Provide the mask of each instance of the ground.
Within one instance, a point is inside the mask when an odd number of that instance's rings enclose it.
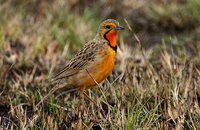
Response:
[[[129,130],[136,129],[200,129],[200,34],[200,0],[158,0],[145,1],[135,0],[112,0],[106,1],[82,0],[61,0],[57,1],[53,0],[33,0],[29,1],[23,0],[12,0],[0,1],[0,128],[5,129],[96,129],[125,129]],[[92,89],[85,92],[96,104],[85,98],[85,105],[87,109],[78,116],[78,112],[79,100],[77,96],[73,97],[64,91],[60,94],[50,94],[53,87],[49,81],[54,72],[66,63],[87,41],[95,36],[100,22],[108,18],[115,18],[127,29],[119,34],[118,43],[119,45],[115,69],[105,82]]]

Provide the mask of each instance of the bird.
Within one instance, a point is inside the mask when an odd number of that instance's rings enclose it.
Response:
[[[82,98],[85,90],[93,87],[100,83],[108,77],[111,73],[114,67],[117,50],[117,39],[118,33],[120,30],[124,30],[124,27],[119,24],[119,22],[113,19],[107,19],[102,22],[99,27],[97,31],[97,33],[95,37],[84,45],[84,47],[80,49],[72,59],[68,61],[62,69],[53,77],[52,82],[57,84],[61,83],[62,84],[68,89],[78,89],[79,91],[79,97]]]

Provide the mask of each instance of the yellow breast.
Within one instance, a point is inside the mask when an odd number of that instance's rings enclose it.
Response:
[[[94,80],[95,78],[96,82],[100,83],[105,79],[108,77],[108,76],[112,71],[114,67],[115,61],[116,52],[111,48],[110,47],[106,48],[109,50],[103,52],[99,52],[97,58],[98,59],[95,59],[94,63],[91,63],[86,69],[88,70],[83,70],[74,77],[71,79],[74,79],[73,82],[75,86],[79,87],[83,87],[88,88],[96,85],[96,84]],[[89,72],[90,74],[87,73]]]
[[[112,71],[114,67],[116,53],[113,49],[109,47],[107,53],[108,54],[102,54],[103,56],[102,61],[98,64],[96,66],[96,72],[92,72],[95,73],[92,75],[94,75],[97,82],[99,83],[108,77],[108,76]]]

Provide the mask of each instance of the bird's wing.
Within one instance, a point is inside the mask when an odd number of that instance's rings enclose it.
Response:
[[[91,61],[94,61],[96,53],[97,50],[101,48],[98,44],[99,44],[99,42],[94,40],[91,41],[85,44],[85,46],[77,53],[73,59],[68,62],[64,68],[62,68],[62,69],[59,73],[58,72],[52,80],[52,82],[60,82],[58,81],[69,77],[73,75],[78,73],[80,69],[81,70],[84,69],[84,68],[86,65],[91,63]]]

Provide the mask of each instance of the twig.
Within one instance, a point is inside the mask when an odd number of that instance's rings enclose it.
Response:
[[[152,65],[152,63],[151,65],[148,59],[147,59],[143,48],[142,47],[141,41],[140,40],[136,34],[133,30],[130,25],[126,19],[124,19],[124,20],[127,25],[127,26],[129,29],[133,34],[133,35],[137,42],[142,53],[142,55],[144,58],[146,65],[151,69],[153,73],[157,75],[157,74]]]
[[[87,69],[86,70],[89,75],[94,81],[99,88],[102,94],[106,101],[106,97],[105,94],[104,94],[102,89],[100,85],[99,84],[89,72]]]

